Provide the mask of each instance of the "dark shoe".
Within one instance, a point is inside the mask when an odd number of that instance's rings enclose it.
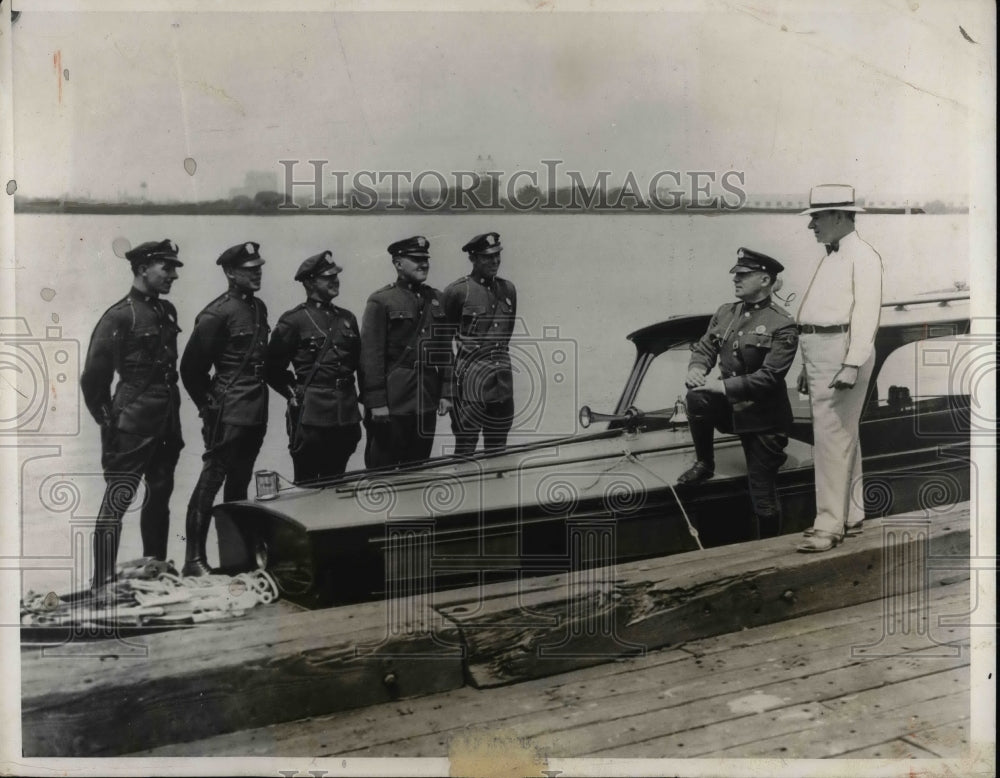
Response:
[[[843,541],[843,536],[822,530],[814,529],[812,535],[797,547],[797,551],[805,553],[814,553],[823,552],[831,550]]]
[[[714,465],[699,460],[690,468],[682,474],[677,480],[677,484],[682,485],[696,485],[708,480],[714,476]]]
[[[212,575],[212,570],[203,559],[193,559],[185,562],[181,572],[182,577],[202,577]]]

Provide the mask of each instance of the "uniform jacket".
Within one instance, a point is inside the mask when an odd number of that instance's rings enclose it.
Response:
[[[448,320],[457,328],[456,343],[457,350],[452,394],[467,401],[480,402],[499,402],[511,399],[513,395],[513,384],[509,346],[515,323],[517,303],[516,290],[512,282],[497,277],[491,282],[470,275],[457,280],[446,288],[443,295],[443,303]]]
[[[455,330],[448,325],[439,290],[422,284],[413,288],[401,280],[375,292],[369,297],[362,320],[361,333],[362,354],[361,359],[362,400],[369,409],[387,405],[391,415],[406,415],[435,411],[441,397],[451,397],[452,356],[451,345]]]
[[[122,431],[148,437],[165,434],[172,430],[180,436],[178,411],[180,399],[177,387],[177,335],[179,331],[176,309],[168,301],[148,296],[133,287],[128,295],[108,309],[101,317],[93,332],[80,381],[87,408],[100,425],[109,424]],[[117,371],[119,379],[112,397],[111,384]]]
[[[739,301],[723,305],[714,315],[704,336],[693,346],[689,366],[700,366],[708,371],[718,362],[726,393],[733,412],[733,428],[736,433],[769,430],[788,430],[792,424],[792,416],[785,380],[797,349],[798,333],[793,318],[769,298],[752,304]]]
[[[201,412],[208,406],[220,411],[219,421],[239,426],[265,425],[267,421],[268,403],[268,388],[265,382],[264,361],[269,331],[266,305],[257,298],[231,289],[211,302],[196,317],[194,328],[181,358],[180,373],[186,390]],[[249,350],[250,354],[244,365],[244,358]]]
[[[359,365],[361,346],[357,320],[351,312],[331,304],[310,300],[283,314],[277,322],[269,343],[266,358],[267,382],[287,399],[294,395],[299,403],[301,424],[328,427],[359,423],[360,416],[354,375]]]

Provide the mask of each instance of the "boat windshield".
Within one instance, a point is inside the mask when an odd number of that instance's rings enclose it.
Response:
[[[687,392],[684,383],[691,351],[686,348],[668,350],[653,359],[644,376],[633,404],[646,413],[661,411],[672,410],[678,400],[683,401]],[[660,422],[650,417],[645,425],[647,429],[668,425],[669,419],[665,417]]]

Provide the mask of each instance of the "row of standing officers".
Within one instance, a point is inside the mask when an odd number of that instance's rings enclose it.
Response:
[[[481,433],[486,451],[503,450],[515,414],[509,346],[517,309],[515,285],[497,276],[503,249],[498,233],[474,236],[465,246],[473,271],[441,291],[427,285],[431,245],[423,235],[400,240],[387,247],[398,277],[369,297],[360,327],[353,313],[334,304],[342,270],[328,250],[304,260],[293,277],[305,287],[306,300],[281,316],[271,331],[266,305],[258,297],[265,262],[258,243],[248,242],[227,249],[216,260],[228,280],[228,289],[199,312],[178,368],[178,325],[176,308],[164,299],[183,264],[174,241],[145,242],[125,254],[134,275],[131,291],[102,315],[93,333],[80,383],[87,407],[101,427],[102,461],[106,484],[94,538],[94,588],[113,579],[123,516],[145,477],[147,492],[140,520],[144,556],[166,559],[173,474],[183,445],[179,415],[179,378],[202,419],[203,467],[187,507],[184,575],[209,575],[206,545],[212,507],[221,488],[225,501],[245,499],[268,421],[268,385],[287,399],[286,424],[296,484],[342,475],[366,428],[365,466],[375,468],[425,460],[431,453],[438,415],[450,414],[456,455],[473,454]]]

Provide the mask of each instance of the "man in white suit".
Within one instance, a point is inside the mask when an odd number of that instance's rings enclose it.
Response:
[[[848,535],[860,534],[864,513],[859,423],[874,365],[874,339],[878,327],[882,296],[882,261],[876,250],[855,232],[855,214],[865,210],[856,205],[853,186],[825,185],[812,188],[809,208],[802,213],[811,216],[809,228],[827,249],[806,292],[797,317],[804,366],[798,380],[798,391],[809,394],[812,408],[817,511],[815,521],[798,550],[804,552],[822,552],[832,549]]]

